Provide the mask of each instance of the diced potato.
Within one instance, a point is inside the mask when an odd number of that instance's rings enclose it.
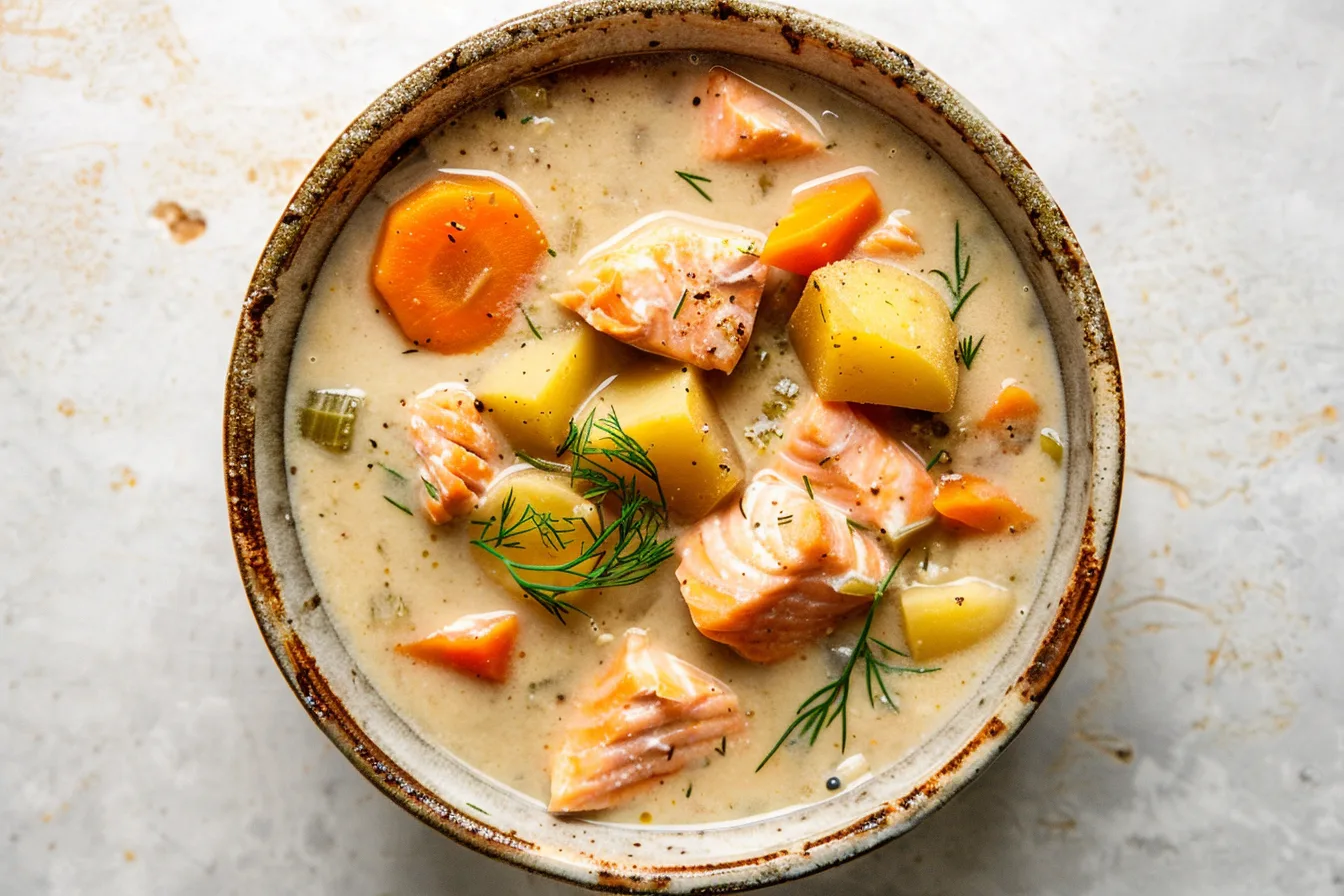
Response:
[[[705,515],[737,487],[743,477],[743,465],[707,391],[700,370],[682,364],[654,362],[623,372],[600,394],[597,411],[600,417],[613,408],[623,430],[646,448],[657,472],[671,511],[692,519]]]
[[[529,341],[503,361],[488,369],[475,390],[478,398],[485,404],[487,418],[493,421],[515,447],[542,458],[554,459],[556,448],[565,441],[569,421],[575,409],[605,377],[615,372],[621,361],[621,347],[585,324],[568,330],[546,333],[544,338]]]
[[[912,657],[917,661],[923,661],[967,648],[989,636],[1001,626],[1016,606],[1012,592],[985,580],[974,578],[967,578],[941,585],[915,585],[904,590],[900,597],[906,637]]]
[[[595,541],[592,534],[602,531],[597,508],[572,488],[567,476],[535,470],[524,470],[504,477],[494,483],[472,515],[470,530],[472,537],[489,541],[494,550],[517,563],[556,565],[577,559]],[[508,590],[521,595],[521,590],[502,561],[479,546],[472,546],[471,555],[483,571]],[[546,585],[573,584],[579,577],[556,571],[528,571],[525,576],[531,581]],[[576,573],[587,573],[595,564],[595,557],[573,567]],[[534,514],[549,515],[549,528],[524,517]],[[505,502],[511,498],[511,507],[507,518],[501,519]],[[502,524],[505,534],[500,538]],[[491,522],[487,528],[481,522]]]
[[[955,355],[956,331],[945,302],[931,285],[896,267],[867,260],[844,260],[822,267],[812,275],[789,322],[791,342],[819,396],[826,400],[860,402],[944,412],[952,407],[958,383],[958,369]]]

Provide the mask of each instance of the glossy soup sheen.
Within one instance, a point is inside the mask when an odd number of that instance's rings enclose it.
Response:
[[[850,97],[805,76],[738,59],[680,55],[617,61],[568,71],[543,82],[551,104],[541,124],[508,92],[446,124],[378,185],[355,212],[329,254],[305,313],[290,375],[285,434],[293,511],[320,597],[364,675],[419,733],[494,780],[546,803],[549,764],[572,699],[612,656],[628,627],[644,627],[655,644],[716,675],[736,692],[748,727],[725,750],[669,778],[630,803],[594,816],[605,821],[676,825],[726,821],[824,799],[840,761],[860,754],[873,774],[910,753],[967,700],[1000,657],[1036,592],[1061,510],[1063,475],[1035,440],[1014,453],[974,426],[1009,377],[1029,388],[1040,405],[1039,425],[1063,432],[1064,406],[1056,359],[1038,302],[1011,248],[982,205],[936,154],[906,130]],[[853,642],[863,614],[787,662],[755,665],[697,633],[677,588],[675,557],[643,584],[583,598],[591,622],[573,614],[566,626],[491,582],[470,558],[465,520],[433,528],[418,509],[416,458],[407,440],[405,401],[438,382],[474,380],[533,338],[521,314],[503,338],[476,354],[448,355],[413,349],[369,284],[371,256],[387,205],[447,167],[498,171],[525,190],[556,255],[547,259],[522,305],[542,332],[573,324],[576,318],[550,300],[583,253],[645,214],[671,209],[767,231],[790,206],[790,190],[800,183],[856,165],[869,166],[886,210],[902,208],[925,251],[903,265],[946,293],[932,269],[951,269],[955,222],[972,257],[971,279],[983,282],[956,320],[961,332],[986,336],[949,413],[896,413],[895,431],[927,459],[941,447],[953,457],[934,473],[973,471],[1003,485],[1038,522],[1016,534],[959,536],[935,523],[909,539],[910,553],[875,614],[873,634],[901,645],[900,587],[977,575],[1013,589],[1019,610],[994,636],[965,651],[938,659],[934,674],[889,676],[900,712],[869,705],[857,674],[843,755],[838,722],[813,745],[792,743],[755,771],[805,699],[840,669],[833,647]],[[821,124],[830,146],[810,157],[773,163],[711,162],[699,158],[694,103],[713,64],[724,64],[808,110]],[[747,430],[764,426],[762,407],[785,377],[811,393],[785,333],[789,295],[766,293],[750,345],[733,375],[706,375],[749,474],[767,463],[775,438],[762,450]],[[406,658],[392,647],[435,631],[465,613],[518,610],[522,627],[510,680],[495,685]],[[349,453],[330,453],[301,438],[296,419],[310,389],[348,387],[367,392]],[[680,170],[703,174],[710,203],[674,173]],[[863,765],[845,775],[844,788],[862,782]],[[417,511],[412,517],[388,503],[386,495]],[[399,482],[382,465],[409,477]]]

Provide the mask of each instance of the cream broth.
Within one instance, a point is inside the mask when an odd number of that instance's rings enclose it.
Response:
[[[642,627],[657,645],[716,676],[736,693],[747,724],[744,735],[626,804],[595,816],[605,821],[671,825],[721,822],[823,799],[842,759],[862,756],[842,773],[844,788],[908,755],[970,697],[1001,654],[1036,591],[1061,511],[1063,479],[1059,464],[1040,448],[1034,427],[1012,451],[975,425],[1008,378],[1027,386],[1041,407],[1037,425],[1063,432],[1064,406],[1056,359],[1037,299],[1007,241],[978,200],[935,153],[903,128],[846,95],[807,77],[734,58],[654,57],[571,70],[544,82],[550,108],[530,109],[509,91],[444,126],[374,188],[336,240],[311,295],[295,350],[285,416],[292,510],[322,603],[366,678],[425,738],[502,784],[545,803],[549,763],[573,700],[613,653],[627,628]],[[838,722],[814,744],[789,743],[759,772],[757,767],[811,693],[834,676],[843,662],[830,648],[853,641],[863,614],[791,660],[769,665],[751,663],[696,631],[677,587],[675,557],[642,584],[580,599],[592,622],[572,613],[566,625],[493,583],[470,558],[465,519],[434,528],[418,510],[417,461],[406,436],[406,401],[437,382],[473,382],[534,337],[521,314],[503,338],[476,354],[449,355],[413,348],[371,287],[369,270],[380,224],[390,203],[445,168],[494,170],[515,182],[530,199],[556,256],[547,258],[522,304],[542,335],[578,320],[550,300],[584,253],[646,214],[670,209],[767,232],[788,209],[796,185],[853,166],[868,166],[886,210],[903,209],[925,252],[902,264],[946,293],[932,269],[951,269],[955,222],[974,258],[970,279],[983,283],[955,320],[962,332],[986,336],[970,370],[962,369],[955,407],[943,415],[895,412],[894,430],[927,459],[942,448],[953,457],[934,472],[976,472],[1003,486],[1038,522],[1012,535],[958,535],[934,523],[907,541],[910,552],[875,614],[873,634],[901,646],[900,586],[978,576],[1012,589],[1019,609],[997,633],[971,648],[936,660],[934,673],[888,676],[900,710],[870,706],[857,679],[849,705],[849,740],[842,755]],[[811,157],[768,163],[703,161],[694,134],[696,99],[713,64],[722,64],[787,98],[817,119],[830,146]],[[706,377],[749,474],[766,464],[785,422],[764,416],[762,405],[797,386],[799,403],[812,391],[785,331],[791,297],[786,277],[771,277],[748,349],[733,374]],[[522,626],[510,679],[496,685],[406,658],[393,646],[438,630],[463,614],[516,609]],[[301,437],[297,420],[310,389],[358,388],[366,394],[348,453],[331,453]],[[676,175],[695,171],[712,203]]]

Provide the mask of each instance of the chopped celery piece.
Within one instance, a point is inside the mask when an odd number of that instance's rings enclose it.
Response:
[[[1054,430],[1050,428],[1044,428],[1040,430],[1039,439],[1040,449],[1057,463],[1062,462],[1064,451],[1064,447],[1061,436]]]
[[[300,431],[303,436],[321,447],[331,451],[344,452],[350,449],[353,439],[354,425],[359,407],[363,404],[365,395],[361,389],[321,389],[310,391],[306,405],[302,409],[300,417]]]
[[[520,108],[526,113],[537,114],[550,108],[551,104],[547,89],[543,86],[533,83],[513,86],[510,91]]]

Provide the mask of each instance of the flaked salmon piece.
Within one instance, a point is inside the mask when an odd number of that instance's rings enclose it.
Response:
[[[799,158],[824,148],[825,139],[816,120],[798,106],[726,68],[716,66],[709,71],[706,100],[702,105],[704,120],[701,143],[702,156],[710,159],[766,161]]]
[[[666,212],[647,216],[583,256],[575,272],[573,289],[555,294],[553,300],[582,316],[593,328],[640,349],[707,369],[732,371],[748,343],[768,271],[754,254],[765,244],[763,233],[677,213]]]
[[[448,383],[435,386],[415,398],[409,405],[411,443],[421,461],[419,472],[425,483],[423,507],[431,522],[439,526],[473,509],[499,470],[493,460],[498,456],[497,444],[476,406],[476,398],[466,386],[458,383]]]
[[[853,255],[877,260],[900,257],[912,257],[922,253],[922,245],[918,242],[915,232],[902,220],[910,212],[904,209],[900,209],[893,212],[881,223],[866,235],[857,246]]]
[[[686,661],[651,645],[644,629],[629,629],[615,659],[578,701],[552,765],[549,810],[555,813],[587,812],[613,807],[714,750],[724,739],[741,731],[745,725],[735,694],[722,682]]]
[[[826,402],[814,396],[788,418],[785,439],[771,466],[792,483],[808,485],[819,499],[834,505],[852,521],[876,530],[894,541],[934,520],[935,485],[922,459],[907,445],[883,433],[845,402]]]
[[[762,470],[749,483],[740,505],[728,507],[706,518],[680,539],[677,577],[695,625],[707,638],[728,645],[745,658],[758,662],[779,662],[832,631],[841,620],[870,603],[883,574],[883,554],[872,536],[853,530],[841,512],[809,496],[805,490],[770,470]]]

